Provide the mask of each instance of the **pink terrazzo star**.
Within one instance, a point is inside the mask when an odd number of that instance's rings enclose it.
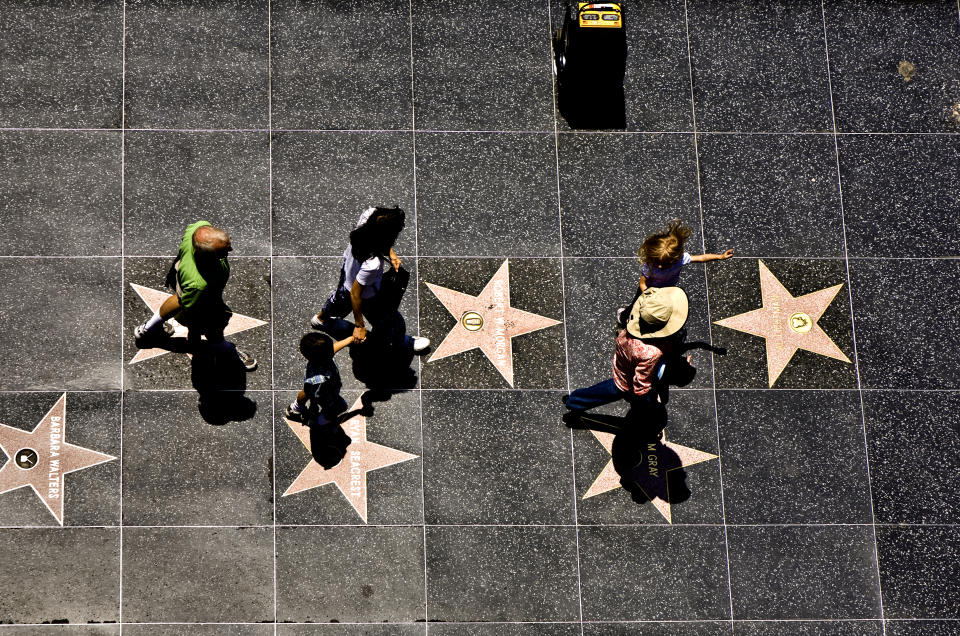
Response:
[[[171,293],[131,283],[130,285],[150,310],[152,314],[157,312],[165,300],[170,297]],[[224,330],[224,337],[267,324],[267,322],[244,315],[233,313]],[[139,349],[135,355],[128,364],[132,365],[143,361],[170,353],[170,350],[161,348],[151,348],[149,349]],[[188,329],[174,319],[166,321],[174,328],[173,338],[186,338]]]
[[[365,416],[357,415],[342,424],[342,427],[352,440],[342,461],[336,466],[330,469],[325,469],[312,458],[308,464],[283,494],[284,497],[332,483],[333,482],[366,524],[368,516],[367,472],[376,470],[417,458],[415,455],[367,441],[367,422]],[[285,419],[288,425],[298,437],[306,448],[310,451],[310,428],[300,423]],[[359,398],[350,410],[354,411],[363,407]]]
[[[514,382],[514,364],[512,356],[512,338],[558,324],[560,321],[510,307],[509,260],[505,260],[497,272],[488,282],[478,296],[474,296],[429,283],[425,283],[457,321],[431,357],[428,362],[479,348],[513,388]]]
[[[664,440],[643,442],[647,446],[642,453],[643,459],[635,468],[634,481],[668,523],[672,523],[672,509],[669,492],[668,472],[717,458],[719,456]],[[613,459],[610,459],[581,499],[587,499],[622,487],[620,483],[621,477],[615,469]],[[607,452],[612,454],[614,434],[600,431],[591,431]]]
[[[117,459],[111,456],[65,442],[66,414],[66,394],[65,392],[31,432],[0,423],[0,448],[9,458],[0,471],[0,495],[25,486],[30,486],[59,524],[63,525],[65,490],[65,475]]]
[[[768,377],[768,386],[772,387],[797,350],[802,349],[828,357],[850,363],[849,359],[816,323],[841,288],[840,284],[795,298],[769,270],[761,260],[759,264],[762,304],[762,308],[754,310],[715,322],[715,324],[764,338],[766,342]]]

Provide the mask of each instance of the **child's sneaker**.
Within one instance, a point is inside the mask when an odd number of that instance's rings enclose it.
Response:
[[[310,324],[313,329],[322,330],[325,325],[325,321],[319,318],[317,314],[314,314],[310,320]]]
[[[146,323],[136,326],[133,331],[136,346],[139,348],[145,348],[145,346],[170,337],[174,334],[174,327],[166,322],[162,322],[161,327],[148,331],[146,328]]]
[[[286,406],[284,413],[284,417],[289,420],[299,422],[303,422],[303,412],[299,410],[295,410],[293,403]]]

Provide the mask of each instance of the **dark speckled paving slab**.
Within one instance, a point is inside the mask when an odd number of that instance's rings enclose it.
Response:
[[[843,240],[839,193],[836,176],[836,155],[832,137],[820,135],[701,135],[699,144],[701,189],[707,251],[720,252],[733,247],[739,256],[837,257],[843,255]]]
[[[5,87],[0,127],[64,127],[117,128],[121,126],[121,101],[123,97],[123,3],[118,0],[93,0],[62,5],[54,3],[32,3],[4,9],[0,29],[4,34],[4,57],[8,62],[0,73]]]
[[[264,128],[268,122],[269,61],[268,3],[264,0],[241,4],[224,2],[196,3],[170,2],[166,0],[142,0],[130,4],[126,11],[125,107],[128,126],[139,128]]]
[[[266,188],[268,182],[269,136],[263,133],[201,133],[142,132],[126,134],[125,177],[125,254],[150,256],[175,255],[178,244],[169,238],[184,230],[183,210],[197,210],[197,217],[225,230],[235,238],[233,255],[270,256],[270,232],[269,205]]]
[[[698,130],[707,131],[748,131],[809,132],[830,130],[831,115],[821,10],[817,3],[779,1],[759,4],[743,0],[728,2],[713,0],[697,0],[687,4],[689,37]]]
[[[275,128],[296,129],[393,129],[409,127],[412,110],[410,87],[409,6],[394,0],[358,3],[299,2],[295,0],[280,0],[271,3],[271,63],[273,94],[273,124]]]
[[[679,218],[698,230],[696,156],[692,137],[688,135],[639,134],[635,135],[605,135],[575,133],[561,135],[558,140],[564,254],[569,257],[588,256],[634,256],[649,232],[669,218]]]
[[[830,69],[838,130],[846,132],[960,132],[960,111],[956,110],[960,93],[960,29],[956,7],[953,2],[885,3],[828,0],[824,3],[830,55]]]
[[[419,248],[424,255],[439,256],[471,255],[476,256],[556,256],[560,255],[556,176],[556,150],[553,136],[541,134],[423,134],[417,136],[417,181],[419,232]]]
[[[7,229],[0,238],[0,252],[4,255],[25,255],[38,254],[72,256],[120,255],[121,199],[121,159],[117,151],[122,139],[119,132],[13,131],[0,133],[0,163],[6,167],[0,176],[0,227]],[[50,236],[59,236],[59,240],[50,241]]]
[[[417,127],[426,130],[551,130],[555,127],[552,109],[550,35],[547,3],[520,5],[505,3],[487,3],[478,0],[449,4],[417,0],[409,4],[412,17],[411,53],[414,69],[414,89]]]
[[[859,619],[880,618],[880,596],[878,586],[873,534],[870,527],[835,525],[831,526],[796,526],[738,527],[729,529],[729,562],[734,613],[746,619],[822,619],[826,618]],[[755,585],[759,579],[765,585]]]
[[[716,395],[723,467],[726,518],[728,522],[742,524],[775,523],[869,523],[871,518],[865,450],[863,444],[863,423],[856,391],[730,391],[722,390]]]
[[[625,5],[626,17],[625,25],[628,51],[624,101],[626,131],[692,131],[693,116],[690,107],[689,68],[684,10],[684,4],[675,0],[657,0]],[[560,29],[565,15],[566,3],[556,0],[550,2],[554,31]],[[557,119],[558,128],[562,131],[571,129],[562,116]]]
[[[839,138],[840,162],[849,251],[851,256],[876,257],[931,257],[954,256],[960,253],[960,240],[955,233],[957,192],[960,187],[960,136],[880,135],[852,135]],[[882,219],[883,230],[878,232],[878,219]]]
[[[0,5],[0,493],[0,636],[628,636],[903,636],[960,634],[959,331],[960,8],[954,0],[625,0],[624,129],[573,129],[558,109],[551,73],[551,37],[563,21],[566,0],[518,3],[306,0],[40,0]],[[399,306],[407,332],[433,341],[422,356],[369,342],[336,354],[349,416],[325,429],[287,420],[284,411],[302,386],[306,362],[297,344],[338,280],[342,255],[363,208],[400,205],[407,221],[394,247],[412,277]],[[664,392],[665,420],[617,401],[581,418],[564,418],[563,394],[611,378],[616,309],[632,299],[639,279],[638,247],[675,217],[692,229],[683,250],[695,255],[736,249],[735,258],[686,266],[678,282],[690,299],[685,340],[696,374]],[[186,225],[201,218],[224,228],[234,239],[225,298],[241,322],[228,338],[260,363],[251,374],[199,354],[137,350],[131,333],[168,296],[163,281]]]

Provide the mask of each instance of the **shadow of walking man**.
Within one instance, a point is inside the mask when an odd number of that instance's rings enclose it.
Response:
[[[609,447],[614,470],[620,478],[620,485],[630,494],[633,501],[639,504],[659,500],[671,506],[689,500],[691,492],[686,483],[686,472],[683,468],[683,462],[676,452],[663,442],[663,430],[667,423],[667,412],[663,403],[654,402],[647,404],[632,406],[625,417],[592,413],[566,418],[567,425],[573,428],[587,429],[614,436]]]
[[[191,382],[198,395],[198,410],[203,420],[212,425],[223,425],[232,421],[244,421],[253,418],[257,411],[257,403],[245,395],[247,373],[237,355],[216,355],[213,349],[203,340],[199,345],[192,350],[191,369]]]

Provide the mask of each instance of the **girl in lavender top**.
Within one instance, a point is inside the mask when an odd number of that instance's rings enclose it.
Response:
[[[691,234],[691,229],[679,220],[671,220],[665,230],[651,235],[646,238],[637,253],[641,264],[641,275],[637,291],[631,304],[637,300],[643,292],[649,288],[660,288],[677,286],[682,268],[693,262],[703,262],[730,259],[734,253],[734,249],[727,249],[721,254],[706,254],[692,255],[684,250],[684,244]],[[617,320],[621,328],[626,326],[627,310],[630,305],[617,308]]]
[[[649,287],[671,287],[677,285],[682,268],[692,262],[704,262],[729,259],[734,255],[734,249],[727,249],[721,254],[704,254],[692,255],[684,250],[684,244],[691,234],[691,229],[679,220],[672,220],[664,231],[653,234],[647,237],[638,251],[638,256],[641,263],[641,277],[639,283],[640,290],[644,291]]]

